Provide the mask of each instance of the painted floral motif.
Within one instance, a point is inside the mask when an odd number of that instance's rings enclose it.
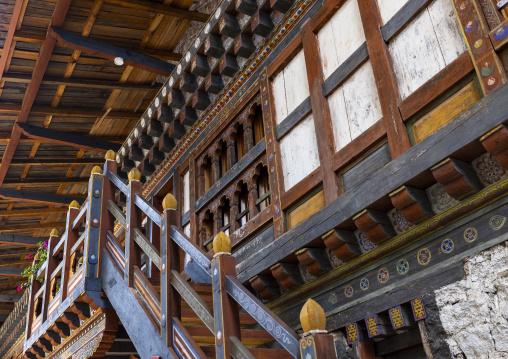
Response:
[[[479,177],[483,184],[490,185],[506,177],[508,173],[505,169],[501,167],[495,157],[490,153],[486,153],[481,156],[473,161],[472,164]]]
[[[413,224],[407,221],[404,217],[400,211],[395,208],[388,212],[388,216],[390,219],[397,234],[401,234],[413,227]]]
[[[433,209],[435,213],[439,213],[453,206],[458,203],[458,201],[449,196],[444,187],[444,186],[439,183],[437,183],[426,190],[428,196],[431,203]]]
[[[305,266],[299,263],[298,265],[299,267],[300,272],[305,283],[315,280],[318,277],[316,277],[312,275],[306,270]]]
[[[490,226],[493,230],[497,230],[501,229],[506,221],[506,217],[498,215],[496,215],[492,217],[489,222]]]
[[[389,279],[389,273],[387,269],[388,268],[381,268],[378,272],[377,276],[378,280],[381,284],[385,284]]]
[[[353,293],[353,291],[354,291],[352,286],[347,286],[344,291],[345,296],[349,298],[352,297]]]
[[[431,258],[431,253],[429,249],[425,248],[421,249],[420,249],[417,255],[418,263],[421,265],[426,265],[430,262]]]
[[[333,267],[335,268],[343,264],[343,261],[337,258],[333,250],[327,248],[327,254],[330,261]]]
[[[358,240],[360,247],[361,251],[364,253],[368,252],[376,247],[376,245],[368,240],[364,232],[358,230],[354,232],[356,237]]]
[[[400,275],[404,275],[408,273],[409,269],[409,264],[407,260],[405,259],[400,259],[397,263],[397,271]]]
[[[335,292],[334,292],[330,293],[330,294],[328,298],[328,302],[331,304],[336,304],[338,300],[337,296]]]
[[[360,282],[360,288],[363,290],[367,290],[369,287],[369,282],[367,278],[363,278]]]
[[[475,241],[477,238],[478,234],[477,230],[473,227],[468,227],[464,232],[464,239],[468,242],[470,243]]]
[[[448,253],[452,252],[454,248],[454,244],[453,240],[449,239],[445,239],[441,244],[441,249],[444,253]]]

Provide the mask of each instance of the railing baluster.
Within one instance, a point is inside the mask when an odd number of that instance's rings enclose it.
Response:
[[[60,237],[57,230],[53,228],[48,242],[45,277],[43,285],[44,287],[42,307],[42,317],[41,324],[47,320],[48,314],[48,309],[50,300],[51,288],[51,276],[53,272],[57,266],[57,261],[53,254],[53,249],[59,241]]]
[[[164,211],[161,218],[161,228],[160,232],[161,236],[161,287],[161,335],[165,341],[168,347],[172,347],[172,318],[175,317],[181,320],[181,298],[179,292],[171,285],[171,270],[180,271],[180,247],[171,239],[170,232],[171,225],[178,225],[179,216],[177,209],[177,202],[175,198],[172,194],[168,194],[164,199],[162,204]]]
[[[135,241],[135,237],[134,229],[136,228],[141,229],[141,216],[137,207],[134,202],[135,195],[141,193],[142,185],[140,181],[141,177],[140,171],[136,168],[133,168],[128,175],[129,181],[127,196],[126,232],[125,245],[125,256],[126,260],[125,277],[125,281],[129,287],[133,287],[133,266],[141,267],[141,250]]]
[[[63,268],[61,278],[61,291],[60,304],[67,298],[68,294],[68,282],[71,276],[70,269],[71,262],[70,260],[71,250],[74,246],[78,240],[79,236],[79,231],[72,228],[74,221],[80,213],[79,205],[77,201],[71,201],[73,202],[69,205],[69,209],[67,213],[66,228],[66,239],[64,244],[63,257]]]
[[[238,305],[228,294],[226,290],[226,275],[231,275],[236,276],[235,258],[231,254],[231,242],[228,236],[223,232],[219,232],[213,242],[214,256],[211,267],[212,273],[213,300],[214,306],[216,358],[230,358],[231,354],[230,341],[230,336],[235,337],[241,340],[241,336]]]

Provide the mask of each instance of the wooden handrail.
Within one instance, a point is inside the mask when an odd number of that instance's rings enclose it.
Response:
[[[134,198],[134,202],[139,209],[151,219],[153,223],[160,227],[161,225],[161,213],[150,204],[141,196],[139,194],[135,194]]]
[[[210,272],[211,262],[209,258],[205,252],[196,244],[190,241],[186,235],[182,232],[180,228],[176,227],[175,225],[171,225],[170,229],[170,233],[171,239],[191,257],[201,268],[207,272]]]
[[[126,217],[122,210],[119,208],[113,200],[108,200],[108,209],[110,212],[120,224],[121,226],[125,228],[126,226]]]
[[[64,261],[60,262],[53,272],[50,277],[50,280],[54,279],[54,278],[58,273],[58,272],[62,271],[63,266],[64,262],[62,262]]]
[[[63,250],[65,242],[67,239],[67,232],[65,232],[62,236],[60,240],[56,246],[55,247],[52,253],[53,256],[56,256],[60,250]]]
[[[128,186],[117,174],[110,170],[108,176],[111,182],[122,192],[126,195],[128,194]]]
[[[70,251],[70,255],[72,255],[83,243],[85,239],[86,235],[86,231],[83,231],[83,232],[78,239],[71,249]]]
[[[153,264],[155,264],[160,271],[161,268],[161,258],[160,253],[155,247],[148,239],[146,236],[144,236],[138,228],[134,228],[134,240],[148,257],[152,260]]]
[[[75,219],[72,224],[72,228],[73,230],[77,229],[80,224],[81,224],[85,217],[89,207],[89,203],[88,198],[82,206],[79,213]]]
[[[46,269],[47,265],[47,262],[45,262],[38,271],[36,277],[37,278],[41,275],[43,274]]]

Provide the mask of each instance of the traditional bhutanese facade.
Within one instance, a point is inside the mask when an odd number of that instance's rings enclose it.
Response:
[[[507,75],[508,12],[494,0],[224,0],[217,6],[118,151],[107,152],[105,165],[92,170],[86,203],[70,205],[64,233],[50,235],[47,260],[40,272],[45,283],[33,282],[28,295],[24,338],[14,336],[2,350],[4,358],[97,358],[101,357],[180,358],[413,358],[508,358],[508,287],[508,196],[508,98]]]

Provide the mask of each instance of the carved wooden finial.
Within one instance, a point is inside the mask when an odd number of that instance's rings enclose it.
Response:
[[[325,330],[326,322],[326,318],[325,313],[322,307],[318,303],[311,299],[308,299],[301,311],[300,315],[300,319],[302,327],[305,333],[312,331],[319,330]]]
[[[109,150],[106,152],[105,159],[108,160],[115,160],[116,154],[113,150]]]
[[[38,251],[34,257],[34,260],[40,260],[40,254]]]
[[[232,246],[230,238],[222,231],[215,236],[215,237],[213,241],[213,249],[215,253],[215,254],[220,253],[231,253],[231,250]]]
[[[134,168],[129,172],[128,177],[129,181],[135,180],[139,181],[141,178],[141,172],[136,168]]]
[[[102,174],[102,170],[101,167],[97,166],[94,166],[91,172],[91,174],[93,174],[97,173]]]
[[[80,208],[80,207],[79,203],[75,200],[74,200],[70,203],[69,208]]]
[[[170,193],[168,193],[164,198],[162,203],[163,209],[163,210],[170,209],[176,209],[177,207],[177,202],[175,197]]]
[[[50,236],[59,236],[59,232],[56,228],[52,230],[50,234]]]

